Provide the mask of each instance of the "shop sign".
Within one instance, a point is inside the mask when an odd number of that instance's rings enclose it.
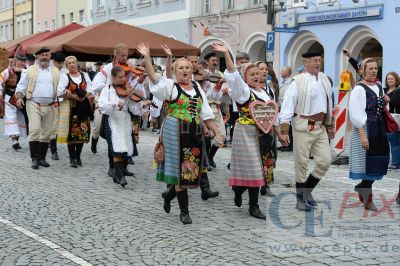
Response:
[[[333,12],[323,12],[311,14],[299,14],[297,19],[297,23],[302,25],[307,24],[311,24],[330,23],[347,21],[351,20],[355,20],[376,19],[383,18],[383,6],[375,6],[370,8],[354,9],[350,9],[337,11]]]
[[[232,36],[234,32],[234,29],[232,25],[225,23],[219,23],[217,24],[213,24],[208,27],[208,30],[210,34],[216,37],[221,38],[228,38]]]

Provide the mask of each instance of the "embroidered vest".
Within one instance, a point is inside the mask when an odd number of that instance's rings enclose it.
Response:
[[[81,73],[81,82],[78,84],[73,81],[70,75],[71,74],[67,74],[69,81],[67,88],[68,89],[73,93],[76,93],[77,90],[80,89],[84,91],[86,91],[87,85],[87,83],[84,76],[82,72]]]
[[[32,97],[33,91],[35,87],[36,81],[39,71],[39,66],[37,65],[33,65],[28,68],[27,73],[28,82],[26,94],[26,99],[31,99]],[[57,97],[57,88],[60,77],[60,71],[55,67],[50,66],[52,79],[53,79],[53,99],[55,100]]]
[[[14,72],[10,67],[9,70],[9,76],[5,84],[5,90],[6,94],[11,92],[11,94],[14,94],[15,90],[16,87],[19,81],[21,76],[21,72]]]
[[[201,122],[200,114],[203,102],[202,97],[196,83],[192,82],[194,90],[195,90],[196,94],[195,96],[190,96],[182,89],[178,83],[174,83],[178,90],[178,95],[176,99],[170,102],[168,110],[168,115],[184,121],[189,123],[194,121],[196,124],[200,124]]]

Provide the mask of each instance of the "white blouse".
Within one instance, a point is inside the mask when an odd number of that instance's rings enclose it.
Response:
[[[178,90],[175,84],[174,80],[159,75],[159,81],[155,84],[149,81],[149,87],[150,91],[153,95],[156,98],[160,101],[167,101],[171,100],[172,101],[178,98]],[[207,98],[204,92],[201,88],[199,84],[197,83],[198,88],[202,98],[202,106],[200,116],[203,121],[211,119],[214,119],[214,115],[212,110],[208,103]],[[197,92],[193,89],[191,90],[185,90],[185,93],[191,96],[195,96]]]
[[[350,120],[354,127],[358,128],[362,128],[366,123],[367,118],[367,114],[365,110],[366,106],[366,94],[365,90],[362,86],[358,85],[351,91],[350,95],[349,104],[349,116]],[[369,86],[378,97],[379,95],[379,89],[378,85],[372,85],[374,86]]]
[[[144,112],[143,106],[143,102],[134,102],[130,100],[125,104],[122,110],[119,109],[118,104],[121,100],[127,100],[126,98],[120,98],[117,94],[115,89],[112,85],[110,86],[105,86],[102,90],[99,99],[98,103],[100,110],[103,114],[110,115],[111,115],[115,112],[126,111],[130,110],[133,114],[138,116],[142,116]]]
[[[229,88],[229,95],[232,99],[234,101],[240,104],[243,104],[249,100],[250,96],[250,91],[252,91],[256,96],[264,101],[268,101],[271,100],[270,96],[263,90],[256,90],[249,87],[244,81],[238,71],[235,71],[231,73],[226,70],[224,74],[227,84]]]
[[[68,87],[69,81],[67,74],[63,73],[61,73],[57,91],[57,94],[59,97],[63,95],[64,94],[64,90]],[[93,95],[94,95],[94,93],[92,87],[92,83],[87,73],[83,73],[83,75],[87,84],[86,89],[87,92]],[[80,84],[82,81],[82,76],[80,75],[76,77],[70,76],[73,82],[77,83],[75,84]]]

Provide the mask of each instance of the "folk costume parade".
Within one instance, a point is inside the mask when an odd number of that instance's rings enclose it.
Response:
[[[68,73],[63,75],[62,73],[58,87],[58,96],[65,98],[60,104],[59,125],[58,124],[57,140],[58,143],[67,143],[70,160],[70,166],[76,168],[82,166],[81,155],[84,143],[88,143],[90,139],[90,121],[93,116],[93,107],[91,103],[94,95],[93,94],[91,83],[89,76],[85,73],[78,71],[77,58],[73,56],[70,56],[65,59],[67,65]]]
[[[55,117],[55,108],[57,108],[57,88],[60,77],[60,71],[55,67],[49,65],[50,61],[50,50],[47,48],[42,48],[36,52],[38,64],[29,67],[26,71],[22,72],[21,78],[17,86],[15,95],[18,98],[16,104],[21,110],[25,104],[23,98],[26,97],[26,108],[29,121],[29,143],[33,169],[37,169],[41,166],[47,167],[51,166],[46,162],[46,156],[50,140],[51,132]]]
[[[0,104],[4,107],[0,109],[4,111],[4,119],[5,123],[4,128],[4,134],[10,137],[12,141],[12,147],[16,150],[20,149],[21,147],[18,141],[20,136],[27,136],[27,128],[28,120],[26,112],[26,108],[18,109],[15,105],[15,90],[19,81],[21,77],[22,71],[26,71],[25,66],[27,58],[24,56],[17,54],[15,58],[15,67],[10,67],[6,69],[1,73],[0,80],[0,97],[2,97],[2,101]]]
[[[242,205],[242,193],[247,190],[249,194],[249,214],[254,217],[260,219],[266,219],[266,217],[259,208],[258,201],[259,189],[267,184],[272,183],[274,178],[273,175],[274,153],[273,148],[274,139],[272,134],[265,134],[258,129],[255,122],[249,113],[250,104],[255,101],[267,102],[272,99],[263,89],[259,87],[257,66],[251,63],[245,64],[241,67],[242,71],[241,75],[236,69],[225,46],[218,44],[213,44],[213,50],[224,53],[227,65],[227,69],[224,74],[226,80],[229,88],[229,95],[238,106],[239,114],[239,118],[236,123],[232,143],[232,147],[230,173],[228,180],[228,184],[233,187],[235,194],[234,204],[239,207]]]
[[[169,203],[173,198],[173,194],[176,194],[181,212],[180,217],[181,222],[185,224],[191,224],[192,221],[189,215],[189,207],[188,188],[195,188],[199,187],[201,172],[203,165],[203,155],[204,151],[202,141],[203,133],[202,120],[222,144],[223,140],[213,119],[214,115],[207,101],[205,93],[200,89],[198,84],[192,81],[192,68],[191,64],[188,60],[183,58],[176,60],[173,66],[173,71],[176,77],[176,81],[157,75],[152,67],[149,46],[143,43],[138,46],[138,50],[145,59],[146,69],[150,82],[150,91],[157,99],[168,102],[167,116],[165,120],[161,134],[161,138],[165,144],[165,158],[163,162],[158,163],[157,172],[157,179],[171,185],[164,210],[169,213]]]

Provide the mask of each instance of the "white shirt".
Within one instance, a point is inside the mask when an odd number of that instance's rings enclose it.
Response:
[[[294,78],[288,77],[283,80],[282,85],[280,88],[279,97],[279,102],[282,107],[282,105],[284,96],[287,89],[289,85],[293,79]]]
[[[44,69],[39,67],[38,75],[37,76],[36,81],[32,95],[32,101],[39,103],[44,103],[42,104],[50,103],[54,101],[53,96],[53,79],[51,73],[51,67]],[[16,92],[20,92],[25,96],[28,84],[28,80],[27,71],[22,71],[20,80],[16,88]]]
[[[165,100],[169,101],[171,98],[171,101],[175,100],[178,96],[178,90],[175,85],[174,80],[163,77],[159,75],[159,79],[158,83],[154,84],[151,82],[149,82],[149,87],[150,91],[153,95],[155,97],[160,101],[165,101]],[[200,116],[203,121],[211,119],[214,119],[214,115],[212,110],[208,103],[207,98],[203,90],[201,89],[199,84],[197,84],[200,93],[202,98],[202,106]],[[191,90],[185,90],[185,94],[186,93],[191,96],[195,96],[197,92],[193,89]]]
[[[350,95],[349,104],[349,116],[350,120],[354,127],[358,128],[362,128],[366,123],[367,117],[367,113],[365,112],[366,104],[366,94],[365,90],[362,86],[358,85],[351,91]],[[378,97],[379,95],[379,89],[378,85],[372,85],[374,86],[369,86]]]
[[[62,73],[60,77],[60,80],[58,85],[57,94],[58,96],[62,96],[64,94],[64,90],[68,87],[69,81],[67,74],[63,73]],[[87,92],[93,95],[94,95],[94,92],[92,88],[92,84],[90,79],[87,73],[83,73],[85,80],[87,84],[86,89]],[[82,82],[82,78],[80,74],[79,76],[76,77],[70,76],[73,82],[77,84],[79,84]]]
[[[332,102],[327,103],[327,97],[326,92],[322,83],[322,73],[318,73],[318,79],[313,75],[306,73],[306,78],[307,82],[311,82],[311,89],[312,87],[311,96],[311,100],[310,113],[306,115],[311,116],[320,113],[327,113],[327,104],[329,104],[329,108],[328,112],[332,114]],[[298,99],[298,90],[295,80],[289,86],[286,91],[284,97],[279,117],[280,123],[290,123],[294,114]]]

